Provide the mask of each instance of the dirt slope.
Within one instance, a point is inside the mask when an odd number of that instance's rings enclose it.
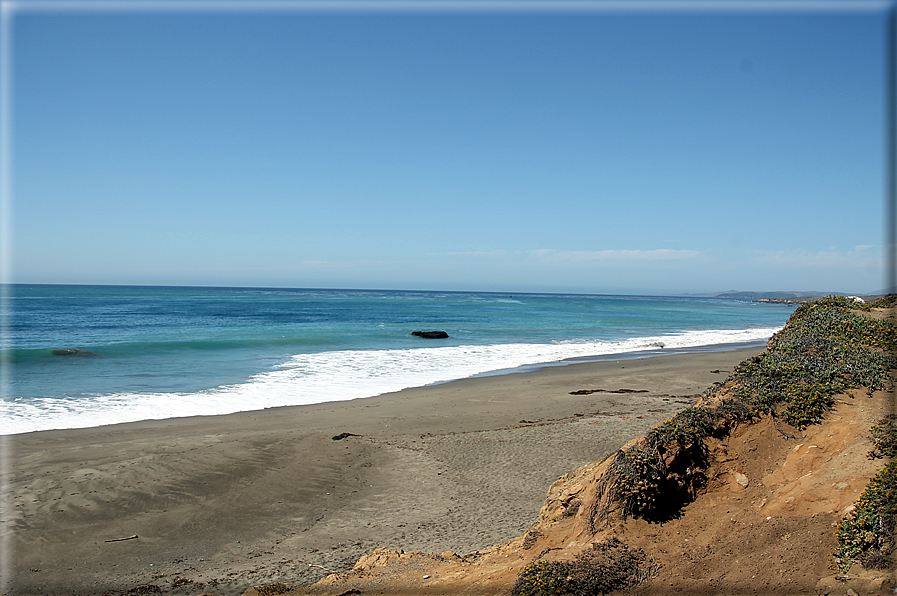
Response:
[[[700,497],[683,509],[681,517],[660,525],[634,519],[620,520],[596,534],[589,532],[585,506],[575,515],[550,521],[563,511],[562,503],[587,494],[603,464],[592,463],[555,483],[540,517],[529,534],[487,551],[462,558],[452,553],[432,554],[379,551],[360,560],[352,573],[329,576],[311,588],[282,592],[275,586],[259,590],[258,594],[461,594],[480,595],[509,593],[521,568],[541,555],[548,560],[571,559],[592,541],[611,532],[632,547],[641,547],[660,567],[655,576],[630,593],[644,595],[677,592],[692,594],[847,594],[850,588],[860,594],[892,594],[896,585],[893,573],[852,570],[847,580],[837,572],[832,555],[836,545],[835,526],[882,462],[865,457],[871,446],[866,436],[869,427],[890,411],[891,395],[878,391],[871,399],[857,391],[857,397],[842,396],[826,422],[800,433],[790,427],[773,424],[770,419],[736,429],[726,440],[714,442],[708,485]]]

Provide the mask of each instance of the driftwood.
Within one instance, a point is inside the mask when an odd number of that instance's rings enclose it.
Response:
[[[317,564],[309,563],[305,561],[300,560],[296,560],[299,562],[307,565],[311,567],[319,568],[330,573],[335,573],[334,571],[327,568],[321,565]]]
[[[131,536],[106,540],[103,542],[113,542],[124,541],[128,540],[137,539],[139,536],[135,534]]]
[[[570,395],[587,395],[600,392],[607,393],[627,394],[630,393],[648,393],[648,390],[622,389],[613,390],[599,389],[585,389],[569,392]]]

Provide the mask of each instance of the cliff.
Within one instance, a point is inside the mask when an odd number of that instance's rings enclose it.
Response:
[[[893,371],[897,369],[894,297],[866,306],[843,298],[829,297],[797,309],[785,329],[770,340],[767,352],[743,362],[727,379],[709,388],[695,405],[623,446],[614,454],[561,477],[549,489],[544,505],[527,533],[509,542],[466,556],[380,550],[361,558],[350,573],[333,574],[308,587],[279,584],[250,589],[245,596],[276,594],[592,594],[616,592],[643,595],[676,592],[691,594],[891,594],[897,586],[893,556],[897,487],[891,464],[884,464],[897,448],[893,424]]]

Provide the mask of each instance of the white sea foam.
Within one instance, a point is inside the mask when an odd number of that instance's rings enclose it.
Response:
[[[541,344],[476,345],[385,350],[355,350],[296,355],[273,371],[252,376],[243,383],[193,393],[120,393],[73,399],[32,399],[0,404],[3,435],[43,430],[88,427],[135,421],[201,415],[211,415],[292,405],[303,405],[360,398],[467,377],[488,372],[570,359],[654,349],[686,348],[765,340],[781,328],[776,327],[741,330],[707,330],[612,341],[569,341]]]

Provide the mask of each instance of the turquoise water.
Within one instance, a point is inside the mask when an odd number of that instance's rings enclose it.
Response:
[[[7,347],[2,354],[12,365],[0,411],[4,433],[87,426],[154,418],[219,413],[356,398],[495,371],[552,362],[652,350],[688,349],[765,341],[793,312],[793,306],[701,298],[390,291],[94,286],[13,285]],[[446,330],[450,339],[428,340],[410,335],[413,330]],[[75,355],[56,355],[51,350],[81,350]]]

